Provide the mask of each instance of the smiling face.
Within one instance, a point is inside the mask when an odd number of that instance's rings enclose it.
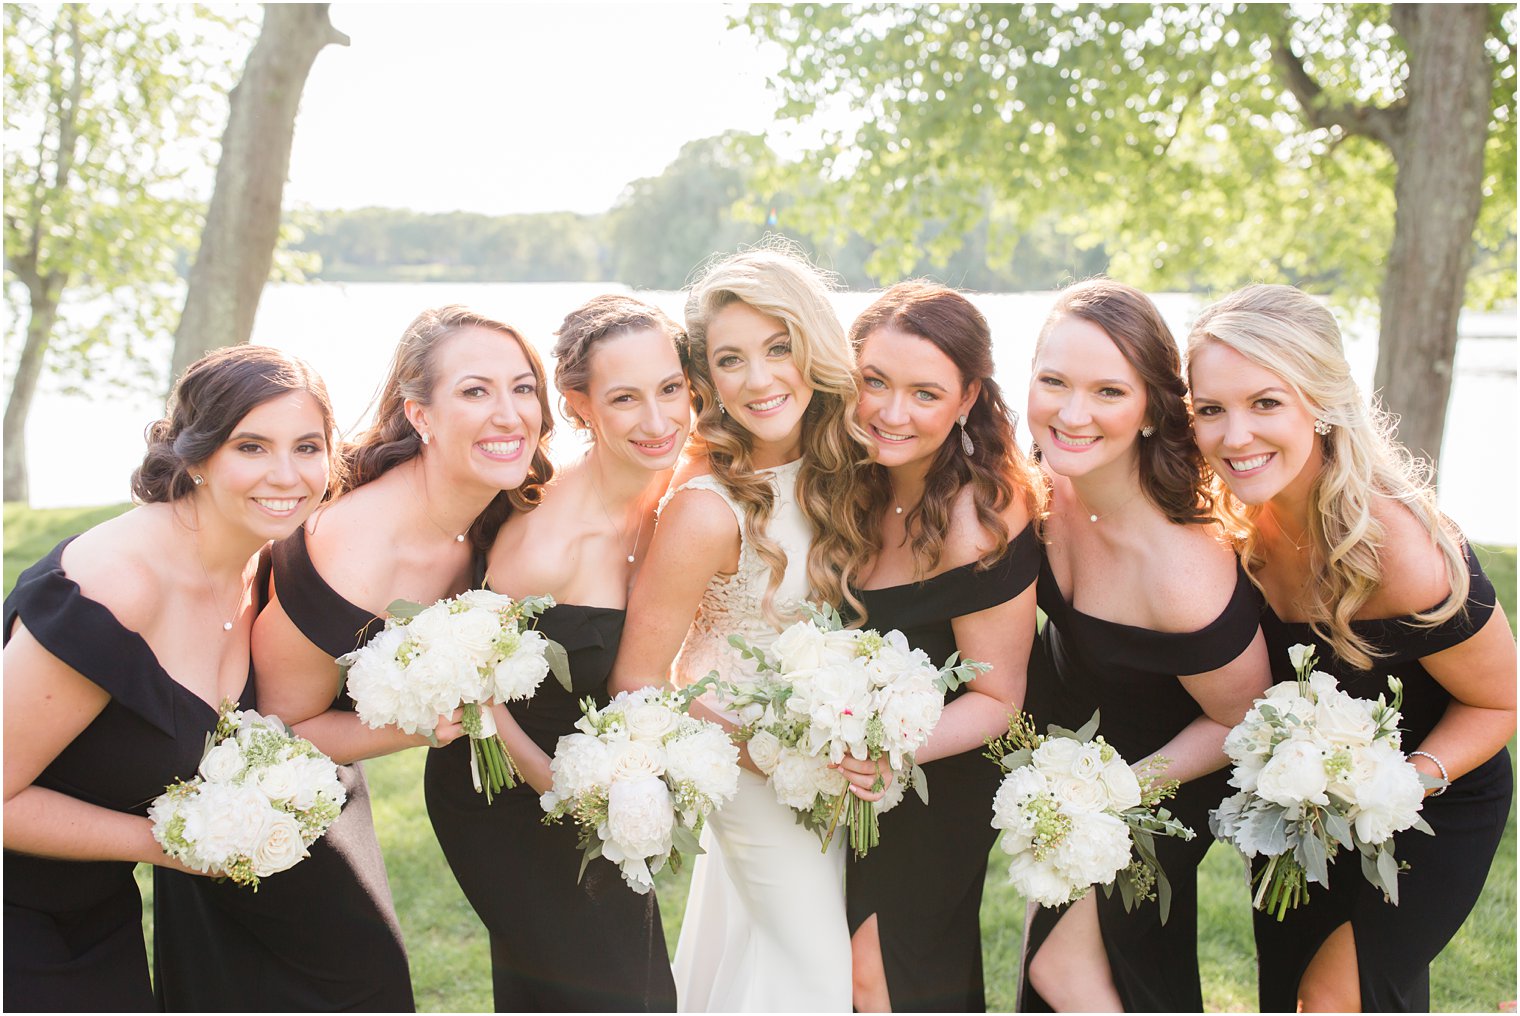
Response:
[[[238,529],[245,530],[261,541],[281,539],[293,532],[313,511],[327,490],[330,466],[329,448],[323,415],[316,399],[307,391],[292,391],[259,404],[236,423],[225,443],[190,471],[204,478],[194,495],[203,510],[209,507]]]
[[[1116,464],[1127,470],[1137,465],[1139,431],[1146,423],[1146,395],[1142,378],[1102,327],[1083,318],[1067,314],[1050,326],[1038,350],[1029,392],[1027,421],[1046,463],[1055,473],[1071,477],[1087,475]]]
[[[707,362],[713,385],[730,418],[753,436],[758,461],[774,458],[777,465],[793,456],[801,439],[803,416],[814,394],[793,358],[791,340],[784,322],[737,300],[724,307],[713,316],[707,328]]]
[[[429,445],[423,455],[436,456],[447,478],[455,484],[475,484],[495,491],[516,489],[526,479],[540,435],[543,415],[539,398],[540,383],[518,341],[510,335],[485,327],[467,326],[441,341],[433,353],[434,386],[427,406],[408,400],[405,410],[414,427],[429,435]]]
[[[859,347],[862,380],[857,418],[876,442],[875,461],[889,468],[931,460],[951,434],[959,416],[968,412],[980,392],[979,381],[965,387],[955,363],[930,340],[886,326],[869,333]]]
[[[1281,377],[1220,342],[1210,342],[1194,351],[1189,364],[1195,416],[1194,429],[1198,445],[1209,464],[1244,504],[1264,504],[1285,491],[1306,493],[1323,462],[1320,440],[1313,430],[1315,412]]]
[[[691,424],[691,403],[686,378],[677,352],[669,336],[648,327],[598,341],[590,350],[587,391],[565,391],[566,402],[594,429],[600,449],[617,458],[653,471],[672,468],[683,447]]]

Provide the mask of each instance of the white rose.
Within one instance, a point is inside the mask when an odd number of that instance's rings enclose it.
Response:
[[[405,626],[410,637],[424,648],[430,648],[436,645],[448,645],[454,642],[454,630],[453,617],[446,602],[440,602],[426,608],[410,620]]]
[[[1048,777],[1051,792],[1064,811],[1074,814],[1080,813],[1084,814],[1102,812],[1109,806],[1109,796],[1105,785],[1097,776],[1086,778],[1069,774],[1053,773]]]
[[[1350,696],[1338,690],[1330,690],[1321,693],[1315,707],[1314,720],[1320,735],[1332,745],[1350,748],[1366,746],[1371,743],[1377,729],[1370,712],[1371,703]]]
[[[458,595],[457,600],[471,607],[496,612],[509,608],[513,605],[513,600],[508,596],[486,589],[472,589]]]
[[[631,737],[636,740],[659,741],[677,726],[679,719],[678,715],[663,705],[652,702],[645,702],[631,706],[624,714],[626,726]]]
[[[1070,738],[1046,738],[1032,754],[1031,759],[1032,764],[1043,772],[1049,774],[1070,773],[1075,762],[1082,749],[1082,744]]]
[[[502,628],[497,614],[485,609],[472,609],[452,615],[454,642],[471,657],[477,666],[485,666],[493,655],[495,643],[502,633]]]
[[[674,822],[674,812],[668,788],[658,777],[652,776],[615,782],[609,791],[607,817],[603,837],[612,850],[604,846],[604,854],[619,862],[624,858],[648,858],[667,854],[671,848]]]
[[[288,869],[308,855],[297,820],[289,814],[277,812],[271,815],[262,830],[257,846],[249,852],[254,874],[262,878]]]
[[[628,739],[619,741],[611,746],[614,752],[611,773],[613,784],[659,776],[665,771],[665,753],[658,744]]]
[[[1116,754],[1104,767],[1100,775],[1100,779],[1108,793],[1111,807],[1119,811],[1123,811],[1139,806],[1141,799],[1141,790],[1139,782],[1133,770]]]
[[[302,768],[294,759],[257,770],[254,774],[253,784],[272,802],[280,803],[291,801],[301,787],[302,779]]]
[[[595,787],[607,787],[612,781],[612,756],[608,746],[595,736],[582,733],[560,736],[550,765],[554,790],[561,797],[574,798]]]
[[[225,784],[207,783],[189,800],[195,802],[185,813],[184,839],[193,845],[198,853],[215,867],[224,867],[232,858],[255,850],[267,818],[273,810],[262,793],[251,787],[236,787]]]
[[[825,633],[809,621],[801,621],[791,625],[780,634],[772,644],[770,652],[776,656],[783,670],[788,672],[815,669],[823,664],[825,655]]]
[[[1355,787],[1355,807],[1352,817],[1357,837],[1364,843],[1379,844],[1397,832],[1412,826],[1423,804],[1424,790],[1415,767],[1406,760],[1400,751],[1382,742],[1375,742],[1363,755],[1357,767]]]
[[[235,779],[244,767],[244,760],[240,746],[235,739],[227,739],[211,748],[202,759],[198,771],[205,780],[212,783],[228,783]]]
[[[769,776],[775,768],[782,748],[780,740],[768,731],[758,729],[748,743],[748,751],[751,759],[760,771]]]
[[[1329,802],[1326,792],[1327,780],[1324,764],[1326,756],[1322,748],[1309,740],[1293,739],[1280,743],[1258,775],[1256,793],[1264,799],[1289,808],[1308,802],[1326,806]]]

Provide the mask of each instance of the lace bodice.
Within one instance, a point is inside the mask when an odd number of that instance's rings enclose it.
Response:
[[[766,647],[777,638],[778,628],[765,618],[762,605],[771,572],[767,565],[744,534],[743,509],[711,474],[695,477],[665,496],[660,507],[681,490],[698,489],[715,491],[733,511],[740,527],[740,549],[737,570],[731,574],[712,576],[674,666],[675,682],[683,687],[716,670],[725,681],[743,682],[752,672],[737,657],[727,639],[737,633],[755,646]],[[759,472],[770,473],[776,493],[775,506],[767,526],[767,533],[785,553],[787,561],[784,575],[772,601],[775,614],[785,624],[797,616],[798,606],[807,594],[806,561],[811,541],[811,528],[795,497],[800,460]]]

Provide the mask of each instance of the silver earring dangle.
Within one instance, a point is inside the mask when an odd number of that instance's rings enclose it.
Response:
[[[958,423],[961,429],[960,438],[961,448],[964,454],[969,457],[974,454],[975,447],[966,429],[967,416],[963,413],[958,419]]]
[[[192,481],[196,486],[200,486],[204,485],[204,477],[200,474],[192,474]]]
[[[1316,419],[1313,425],[1313,429],[1315,433],[1321,436],[1327,436],[1333,431],[1333,425],[1322,419]]]
[[[1154,435],[1155,431],[1155,427],[1148,424],[1141,428],[1140,435],[1143,438],[1148,438]]]
[[[721,415],[726,415],[726,406],[722,403],[721,399],[717,399],[717,405]]]

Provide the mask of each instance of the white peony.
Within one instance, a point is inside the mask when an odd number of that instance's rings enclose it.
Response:
[[[1050,907],[1060,906],[1071,900],[1073,887],[1055,868],[1052,864],[1035,860],[1032,853],[1022,850],[1012,855],[1009,870],[1009,878],[1016,891],[1029,900],[1041,906]]]
[[[207,782],[201,786],[196,794],[185,801],[184,812],[185,820],[183,837],[194,846],[196,854],[215,867],[222,867],[257,841],[272,810],[267,798],[255,788]]]
[[[665,747],[665,774],[672,780],[692,783],[704,797],[715,803],[726,801],[736,794],[738,787],[738,749],[720,728],[706,727],[690,735],[672,739]]]
[[[498,663],[492,673],[491,697],[501,702],[530,698],[537,690],[550,668],[545,655],[547,639],[534,629],[520,632],[517,651]]]
[[[1367,748],[1358,759],[1354,772],[1355,806],[1351,815],[1358,839],[1367,844],[1380,844],[1396,832],[1412,827],[1422,807],[1425,790],[1416,770],[1399,750],[1380,740]]]
[[[1321,805],[1329,805],[1325,765],[1326,753],[1322,747],[1306,739],[1291,739],[1278,745],[1271,758],[1263,767],[1257,777],[1256,794],[1266,800],[1290,808],[1306,802]]]
[[[211,783],[227,783],[235,779],[242,770],[245,763],[239,743],[235,740],[228,739],[212,747],[202,759],[198,771],[205,780]]]
[[[1109,814],[1100,812],[1073,815],[1073,828],[1057,845],[1054,855],[1056,866],[1078,887],[1109,883],[1130,861],[1131,843],[1128,828],[1123,821]]]
[[[299,823],[294,816],[281,812],[272,812],[260,833],[256,847],[248,851],[254,874],[262,878],[288,869],[308,855]]]
[[[575,798],[592,789],[606,786],[612,781],[612,753],[608,745],[595,736],[582,733],[560,736],[550,765],[553,781],[554,792],[564,798]]]
[[[777,798],[783,805],[800,810],[811,809],[824,781],[824,775],[830,772],[824,759],[789,748],[783,748],[770,775],[772,786]]]
[[[617,862],[627,858],[649,858],[667,854],[671,848],[675,817],[669,791],[664,782],[655,776],[613,782],[608,795],[607,820],[602,834],[605,841],[604,854]]]

